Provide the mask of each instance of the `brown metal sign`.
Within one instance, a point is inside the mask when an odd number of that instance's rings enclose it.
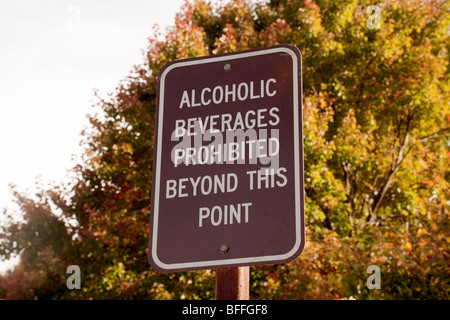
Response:
[[[149,252],[149,261],[155,269],[164,272],[288,262],[298,257],[304,248],[304,207],[301,56],[297,48],[289,44],[226,54],[171,62],[161,70],[158,80],[158,97],[154,155]]]

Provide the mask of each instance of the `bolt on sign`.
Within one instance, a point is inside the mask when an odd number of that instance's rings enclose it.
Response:
[[[295,46],[280,45],[258,49],[170,62],[159,73],[152,193],[152,210],[150,227],[149,260],[153,267],[162,272],[281,263],[291,261],[300,255],[305,245],[304,224],[304,206],[301,54]]]

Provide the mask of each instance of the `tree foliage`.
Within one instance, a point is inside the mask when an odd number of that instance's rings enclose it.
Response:
[[[1,228],[0,253],[3,259],[19,253],[22,261],[17,268],[0,279],[0,298],[95,299],[214,299],[214,270],[161,274],[152,269],[147,263],[157,74],[166,63],[174,60],[223,53],[284,43],[294,44],[303,54],[303,108],[305,157],[307,245],[302,257],[288,264],[256,267],[251,268],[251,298],[268,299],[449,299],[450,287],[448,278],[450,230],[449,222],[450,186],[449,158],[450,132],[449,33],[450,16],[448,1],[379,1],[380,24],[374,27],[369,25],[374,14],[368,1],[340,0],[278,0],[264,1],[228,0],[216,4],[203,0],[187,1],[176,17],[174,25],[162,33],[157,29],[150,38],[144,64],[135,67],[132,73],[106,99],[97,94],[97,103],[103,113],[90,116],[90,126],[84,133],[85,151],[80,162],[72,171],[77,175],[69,184],[43,190],[33,199],[15,192],[24,216],[24,222],[12,221]],[[67,290],[65,269],[71,264],[79,265],[82,272],[82,290]],[[382,274],[381,290],[368,290],[366,268],[378,264]]]

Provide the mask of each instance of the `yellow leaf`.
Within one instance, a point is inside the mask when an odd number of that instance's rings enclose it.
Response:
[[[408,241],[405,245],[405,246],[410,252],[412,249],[412,244],[409,242]]]

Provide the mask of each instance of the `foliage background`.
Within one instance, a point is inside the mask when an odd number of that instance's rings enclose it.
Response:
[[[0,227],[0,255],[3,260],[20,254],[20,265],[0,279],[0,299],[214,299],[215,270],[160,274],[147,263],[157,73],[168,61],[285,43],[293,44],[302,51],[304,88],[303,114],[304,124],[307,243],[303,256],[289,264],[251,267],[251,299],[448,299],[450,292],[449,241],[450,174],[449,170],[450,122],[449,52],[450,18],[448,1],[381,1],[377,2],[345,0],[278,0],[264,1],[230,0],[214,2],[192,0],[181,8],[173,26],[164,31],[156,29],[150,38],[145,60],[106,98],[97,93],[96,100],[103,113],[90,115],[91,126],[83,132],[85,151],[72,171],[76,177],[60,185],[41,184],[38,194],[29,195],[11,187],[22,212],[22,220],[14,219],[11,213],[7,222]],[[68,290],[66,268],[72,264],[80,265],[82,273],[82,290]],[[381,290],[368,290],[366,268],[375,264],[381,268]],[[378,5],[381,15],[379,28],[369,28],[368,23],[375,23],[373,11],[366,9],[371,5]]]

